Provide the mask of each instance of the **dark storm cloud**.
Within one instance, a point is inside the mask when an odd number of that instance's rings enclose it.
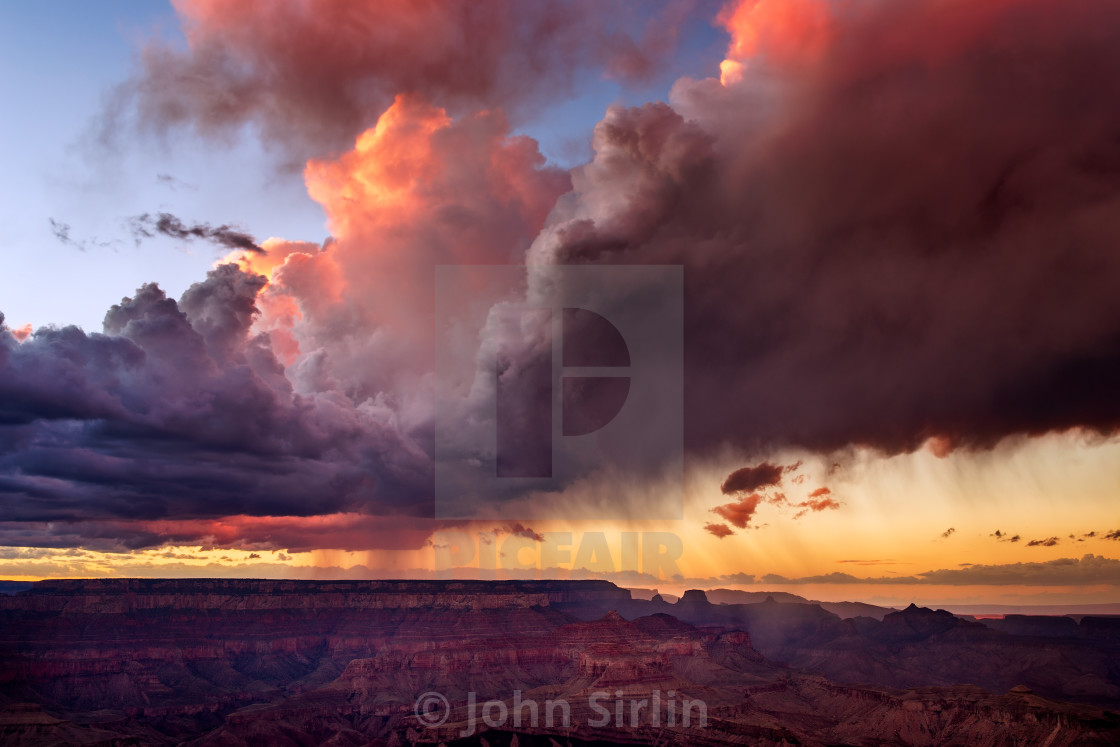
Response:
[[[177,239],[191,241],[197,239],[204,240],[232,250],[243,250],[261,254],[265,253],[264,249],[258,245],[253,237],[228,225],[213,227],[206,223],[187,224],[172,214],[161,212],[153,216],[147,213],[129,218],[127,223],[137,243],[144,238],[152,238],[158,234]]]
[[[740,83],[682,80],[668,103],[612,109],[595,130],[593,161],[577,169],[527,258],[537,268],[559,263],[684,265],[685,443],[694,455],[731,447],[759,455],[785,444],[826,451],[858,444],[896,453],[935,439],[940,449],[989,446],[1008,435],[1078,427],[1111,435],[1120,421],[1120,216],[1120,6],[1110,0],[984,4],[855,0],[824,24],[829,33],[815,56],[749,60]],[[358,548],[363,537],[394,535],[394,518],[431,512],[433,423],[417,367],[393,366],[398,341],[384,331],[384,314],[427,292],[432,256],[456,261],[490,254],[420,251],[433,232],[512,252],[541,225],[527,217],[496,243],[494,215],[532,189],[532,179],[499,180],[478,163],[509,165],[512,156],[459,160],[479,139],[468,117],[456,125],[476,134],[437,154],[456,180],[423,182],[436,207],[370,237],[370,266],[353,263],[379,313],[357,313],[341,279],[324,273],[296,306],[316,323],[274,338],[249,332],[264,281],[227,265],[174,301],[152,284],[108,311],[104,335],[44,327],[23,342],[0,333],[0,493],[6,513],[0,541],[43,546],[92,543],[133,548],[171,541]],[[182,50],[154,43],[145,50],[140,75],[119,93],[146,126],[227,135],[248,124],[297,153],[332,151],[372,124],[397,93],[412,95],[458,112],[485,106],[532,106],[567,89],[582,65],[604,62],[597,50],[612,27],[582,2],[405,4],[390,14],[339,0],[316,5],[196,0],[180,4],[193,43]],[[136,232],[259,251],[253,238],[226,226],[190,225],[163,213],[136,218]],[[731,525],[746,529],[763,498],[752,490],[778,485],[782,468],[764,464],[733,473],[723,491],[743,497],[716,510]],[[295,288],[321,253],[296,252],[277,273],[277,285]],[[282,523],[237,523],[231,531],[205,522],[231,516],[291,516]],[[382,343],[354,356],[344,377],[329,362],[370,337]],[[351,223],[380,224],[391,212],[354,203]],[[493,204],[461,200],[461,191],[488,195],[491,182],[502,186]],[[287,369],[273,350],[274,339],[303,356]],[[310,524],[295,520],[356,513],[363,521]],[[641,59],[618,62],[620,73],[645,74]]]
[[[402,434],[351,407],[341,408],[334,392],[297,393],[263,337],[248,333],[264,278],[226,264],[210,272],[206,281],[191,286],[177,303],[152,283],[108,310],[102,334],[87,334],[76,327],[42,328],[24,342],[0,334],[0,496],[5,510],[0,543],[51,546],[74,544],[133,549],[173,540],[190,541],[213,531],[204,524],[158,528],[151,522],[200,520],[231,515],[304,517],[342,512],[409,515],[431,510],[421,498],[429,493],[430,467],[399,446]],[[285,535],[286,547],[298,541]]]
[[[613,109],[594,131],[595,159],[572,173],[576,191],[562,201],[534,250],[534,260],[567,263],[679,263],[685,266],[686,443],[696,452],[732,443],[753,452],[786,443],[825,451],[862,443],[892,453],[916,449],[933,436],[945,448],[990,446],[1008,434],[1083,428],[1111,435],[1120,423],[1120,251],[1120,6],[1107,0],[1060,4],[1035,0],[995,4],[976,14],[968,4],[920,1],[907,3],[853,2],[827,20],[832,41],[797,64],[762,58],[749,60],[742,82],[724,87],[714,80],[680,82],[673,91],[673,105]]]

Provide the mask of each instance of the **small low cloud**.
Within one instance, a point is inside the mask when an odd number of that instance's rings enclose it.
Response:
[[[198,187],[179,179],[171,174],[163,173],[156,173],[156,181],[160,184],[176,192],[181,188],[197,191]]]
[[[707,523],[704,528],[706,531],[720,539],[735,534],[734,530],[722,523]]]
[[[1003,532],[997,529],[996,531],[989,536],[993,537],[998,541],[1016,543],[1021,540],[1021,536],[1017,534],[1011,535]]]
[[[72,227],[67,223],[50,218],[49,221],[53,235],[58,241],[64,245],[76,248],[80,251],[85,251],[85,246],[78,242],[74,241],[71,235]]]
[[[802,463],[798,462],[786,467],[764,463],[756,467],[743,468],[732,473],[720,488],[724,494],[737,494],[741,497],[736,501],[718,506],[710,510],[737,528],[746,529],[762,504],[799,509],[793,518],[798,519],[809,513],[839,509],[842,504],[832,497],[830,488],[824,487],[818,488],[810,492],[806,500],[795,503],[788,500],[784,492],[766,492],[765,488],[780,484],[783,472],[799,468]],[[744,488],[748,485],[763,485],[763,490],[746,493]],[[705,529],[712,531],[708,525]]]
[[[81,239],[74,238],[71,224],[52,218],[48,218],[52,234],[62,244],[86,253],[90,246],[97,248],[111,247],[120,243],[115,240]]]
[[[767,462],[764,462],[754,467],[745,467],[734,471],[727,477],[721,486],[722,493],[726,495],[734,493],[751,493],[763,488],[775,486],[781,483],[783,473],[787,468]],[[790,465],[794,468],[800,465]]]
[[[831,497],[831,490],[826,487],[821,487],[811,492],[808,499],[794,505],[803,510],[794,515],[794,519],[800,518],[810,512],[818,512],[826,510],[835,510],[839,509],[841,505],[838,501]]]
[[[512,535],[521,537],[538,542],[544,542],[544,535],[536,531],[519,523],[515,523],[504,528],[504,530]]]
[[[143,239],[153,238],[157,235],[163,235],[182,240],[192,241],[196,239],[207,241],[230,250],[243,250],[263,255],[267,252],[255,240],[252,236],[227,224],[214,227],[207,223],[188,224],[170,213],[161,212],[153,215],[147,213],[127,219],[127,223],[137,244]]]
[[[1039,546],[1046,547],[1052,547],[1061,543],[1058,537],[1050,537],[1045,539],[1038,539],[1032,540],[1027,543],[1027,547],[1035,547]]]
[[[947,538],[953,535],[956,531],[955,527],[951,527],[946,530],[940,534],[940,538]]]
[[[159,554],[159,557],[164,559],[183,560],[206,560],[205,556],[188,553],[178,552],[173,550],[169,550]]]
[[[735,502],[715,507],[711,510],[733,525],[745,530],[756,512],[760,503],[764,499],[760,493],[753,493]]]
[[[901,563],[893,559],[844,559],[836,561],[841,564],[849,564],[865,566],[888,565],[896,565]]]

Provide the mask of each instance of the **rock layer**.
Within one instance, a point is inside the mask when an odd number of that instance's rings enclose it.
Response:
[[[687,744],[1107,744],[1120,742],[1120,718],[1101,707],[1055,702],[1024,686],[999,695],[974,686],[891,689],[875,679],[889,679],[891,661],[908,651],[913,676],[922,657],[932,657],[948,642],[981,638],[993,657],[1017,638],[918,607],[886,615],[883,622],[842,620],[816,606],[799,604],[710,605],[702,593],[686,594],[677,605],[631,600],[628,592],[605,582],[325,582],[182,580],[45,581],[16,596],[0,598],[0,738],[7,744],[477,744],[482,734],[490,745],[630,743]],[[484,723],[480,709],[489,700],[491,711],[567,706],[567,720]],[[772,644],[809,663],[800,669],[766,659],[743,620],[751,620]],[[424,722],[415,711],[416,697],[431,691],[447,699],[448,711],[441,723]],[[851,677],[820,676],[829,666],[868,676],[855,686]],[[925,684],[944,685],[940,670]]]

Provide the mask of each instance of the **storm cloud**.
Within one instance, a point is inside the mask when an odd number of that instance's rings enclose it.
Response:
[[[191,521],[238,515],[305,517],[339,513],[416,515],[428,510],[425,460],[401,468],[411,450],[402,447],[403,435],[370,408],[340,403],[334,392],[297,392],[262,336],[249,333],[264,278],[225,264],[188,289],[177,303],[152,283],[108,310],[103,333],[88,334],[75,327],[41,328],[23,342],[0,332],[0,489],[6,510],[0,534],[7,544],[50,546],[84,543],[94,546],[142,547],[173,540],[184,542],[212,536],[216,530]]]
[[[69,327],[0,333],[0,543],[142,547],[171,542],[267,547],[422,545],[420,522],[432,512],[434,431],[434,267],[527,264],[530,296],[548,281],[552,265],[681,265],[684,269],[684,445],[690,459],[733,451],[757,462],[785,445],[825,453],[858,445],[896,454],[934,443],[939,450],[990,447],[1009,435],[1074,429],[1112,435],[1120,421],[1120,216],[1120,7],[1110,0],[996,0],[986,4],[798,1],[797,23],[767,24],[774,1],[732,3],[721,17],[733,38],[720,78],[678,80],[668,102],[612,108],[594,130],[592,161],[567,173],[546,163],[535,142],[513,130],[522,111],[564,94],[586,64],[633,76],[659,64],[646,51],[671,48],[673,9],[651,20],[638,45],[615,33],[624,10],[597,17],[587,3],[405,3],[382,6],[181,0],[187,48],[149,44],[137,75],[118,92],[116,108],[149,128],[226,136],[249,124],[302,160],[309,194],[324,207],[332,239],[323,245],[254,239],[231,228],[142,215],[138,231],[214,241],[232,250],[229,261],[175,300],[151,284],[109,309],[101,334]],[[745,529],[783,473],[768,463],[735,471],[722,488],[741,499],[716,510],[730,524]],[[795,506],[809,512],[837,508],[836,498],[822,492]]]
[[[205,136],[224,138],[251,122],[269,143],[281,145],[300,165],[307,157],[336,154],[379,117],[399,94],[415,95],[460,114],[500,108],[513,115],[525,114],[568,97],[579,72],[601,69],[616,79],[642,81],[661,68],[675,47],[677,29],[694,2],[674,0],[655,13],[636,13],[634,7],[621,2],[482,0],[478,2],[398,2],[376,3],[240,0],[234,4],[209,0],[177,0],[174,4],[188,38],[186,48],[153,40],[143,49],[141,70],[117,90],[104,135],[111,139],[131,116],[142,129],[163,133],[185,127]]]
[[[559,202],[553,220],[532,248],[531,261],[569,263],[682,263],[686,269],[686,443],[697,453],[729,442],[751,452],[783,444],[827,451],[858,443],[892,453],[914,450],[933,437],[947,447],[988,447],[1009,434],[1083,428],[1111,435],[1120,421],[1115,371],[1120,363],[1120,218],[1120,7],[1103,0],[1063,4],[1042,0],[988,3],[981,13],[958,3],[804,2],[806,29],[789,24],[735,30],[753,43],[734,46],[725,80],[680,80],[668,103],[612,109],[595,130],[593,161],[573,171],[574,192]]]

